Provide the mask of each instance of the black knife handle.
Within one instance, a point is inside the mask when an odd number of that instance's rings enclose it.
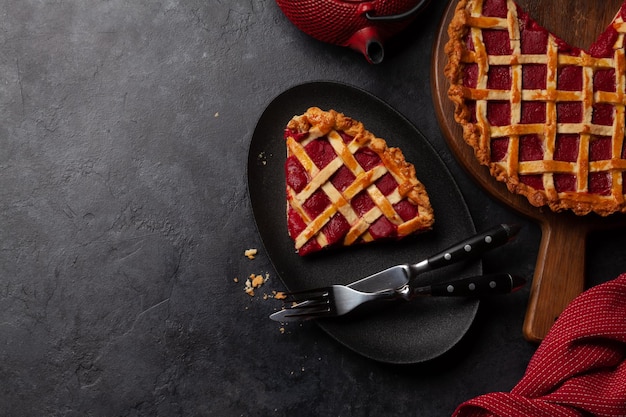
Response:
[[[520,225],[500,224],[465,240],[427,259],[428,269],[434,269],[465,260],[475,258],[489,250],[504,244],[514,237],[520,230]]]
[[[498,274],[485,275],[466,278],[431,285],[429,293],[433,296],[469,296],[480,297],[489,295],[506,294],[513,292],[520,288],[525,284],[526,280],[520,277],[511,275],[506,273],[496,273]],[[420,293],[419,289],[416,288],[418,296]],[[427,294],[422,291],[421,294]]]

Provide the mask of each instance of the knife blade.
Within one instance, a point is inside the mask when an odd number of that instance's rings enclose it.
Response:
[[[522,227],[516,224],[500,224],[487,230],[462,240],[446,249],[415,264],[397,265],[346,285],[347,287],[364,292],[375,292],[403,287],[415,278],[419,274],[463,261],[476,258],[490,250],[503,245],[513,239]],[[287,310],[281,310],[270,315],[271,320],[283,321]]]

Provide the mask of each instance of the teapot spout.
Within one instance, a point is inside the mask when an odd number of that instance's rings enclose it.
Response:
[[[384,57],[384,49],[382,41],[379,36],[377,31],[374,27],[368,26],[356,32],[350,37],[346,43],[346,45],[357,51],[361,52],[369,63],[376,64],[381,63]]]

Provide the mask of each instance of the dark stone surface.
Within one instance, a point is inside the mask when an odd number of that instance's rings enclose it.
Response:
[[[432,43],[445,3],[436,2],[402,35],[388,44],[384,63],[373,67],[355,52],[315,41],[292,26],[273,1],[217,1],[30,0],[0,2],[0,372],[2,416],[306,416],[449,415],[460,402],[489,391],[509,390],[520,379],[535,348],[520,336],[529,289],[482,304],[475,325],[457,348],[438,360],[417,366],[396,367],[367,360],[342,347],[312,324],[291,325],[281,334],[280,325],[266,318],[278,305],[260,295],[282,288],[264,252],[251,261],[242,256],[245,248],[261,247],[246,190],[247,148],[258,117],[272,98],[293,85],[310,80],[336,80],[362,87],[386,101],[412,121],[436,148],[463,190],[478,230],[499,222],[518,222],[525,225],[517,241],[484,259],[485,272],[509,271],[531,278],[540,238],[540,228],[493,201],[466,176],[445,146],[432,107],[429,73]],[[608,232],[591,236],[587,263],[590,284],[611,279],[625,269],[624,237]],[[243,292],[243,282],[250,273],[270,273],[270,280],[253,299]]]

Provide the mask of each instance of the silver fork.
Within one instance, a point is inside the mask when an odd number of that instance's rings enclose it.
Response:
[[[391,289],[370,293],[359,291],[343,285],[335,285],[316,289],[286,293],[285,303],[296,303],[287,308],[280,321],[293,321],[317,318],[342,316],[365,304],[369,304],[375,301],[384,301],[399,300],[410,301],[419,296],[471,296],[478,297],[499,294],[508,294],[522,287],[526,283],[525,279],[505,273],[501,273],[460,279],[424,286],[415,286],[409,283],[397,289]]]

